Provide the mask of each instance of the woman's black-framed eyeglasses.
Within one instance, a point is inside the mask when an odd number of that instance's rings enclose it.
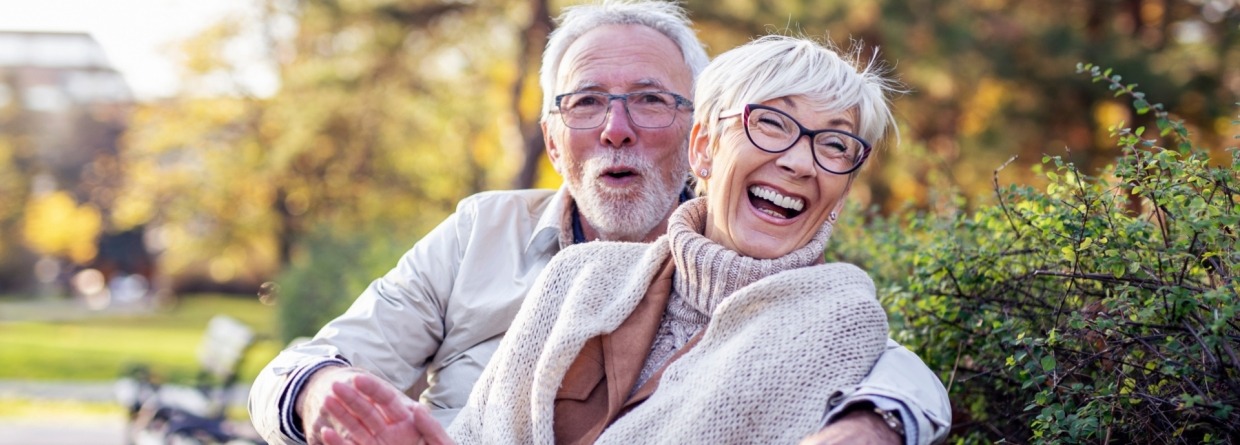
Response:
[[[758,104],[747,104],[743,110],[734,114],[721,115],[720,119],[738,116],[742,117],[746,135],[756,147],[766,152],[775,154],[784,152],[796,145],[802,136],[808,136],[813,147],[811,152],[816,164],[825,171],[835,174],[848,174],[858,169],[868,157],[872,148],[869,143],[857,135],[841,130],[830,129],[810,130],[786,113],[776,108]]]

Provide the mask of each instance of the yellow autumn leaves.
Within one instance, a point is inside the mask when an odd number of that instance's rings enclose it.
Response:
[[[44,255],[66,257],[79,264],[83,264],[93,259],[97,253],[97,239],[102,227],[102,218],[99,210],[89,204],[78,205],[68,192],[56,191],[32,198],[27,202],[22,229],[23,240],[34,252]]]

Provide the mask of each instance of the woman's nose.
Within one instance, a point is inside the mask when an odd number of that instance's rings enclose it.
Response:
[[[799,177],[816,175],[817,171],[813,152],[812,141],[803,134],[790,148],[779,154],[779,158],[776,159],[776,165],[785,170]]]

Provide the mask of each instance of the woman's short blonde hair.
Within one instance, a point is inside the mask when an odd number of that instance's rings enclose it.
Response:
[[[768,35],[719,55],[703,71],[696,81],[694,120],[709,139],[711,150],[715,151],[721,129],[720,114],[740,109],[745,105],[785,97],[800,96],[806,99],[819,111],[851,111],[857,123],[856,133],[877,148],[883,145],[887,135],[896,131],[895,122],[888,103],[888,95],[898,91],[895,82],[884,77],[886,70],[877,59],[877,51],[867,60],[861,60],[859,49],[841,56],[829,42],[821,43],[810,38]]]

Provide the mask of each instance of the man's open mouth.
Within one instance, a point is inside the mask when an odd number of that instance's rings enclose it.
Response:
[[[618,179],[622,179],[630,177],[637,176],[637,172],[631,169],[625,168],[617,168],[615,169],[608,169],[603,172],[602,176]]]

